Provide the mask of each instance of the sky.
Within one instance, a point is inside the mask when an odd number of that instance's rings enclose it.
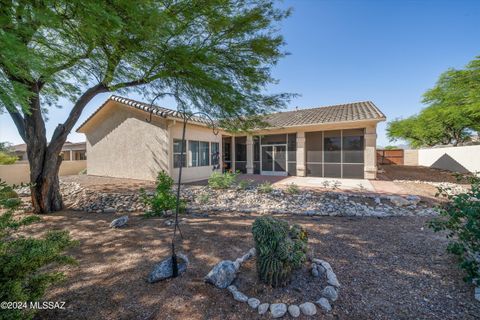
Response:
[[[454,0],[449,1],[435,0],[412,1],[402,0],[298,0],[282,2],[281,6],[293,8],[293,15],[281,23],[281,30],[286,42],[285,50],[290,53],[271,70],[275,78],[279,79],[279,84],[268,88],[269,92],[289,92],[301,95],[290,102],[288,109],[313,107],[369,100],[374,102],[384,113],[389,121],[418,113],[424,106],[421,102],[422,94],[434,85],[440,74],[450,68],[461,68],[480,53],[480,1]],[[23,142],[7,113],[0,116],[0,141],[8,141],[15,144]],[[46,133],[50,137],[56,125],[65,120],[72,105],[67,102],[63,108],[50,110]],[[96,96],[84,110],[74,130],[109,97],[110,93]],[[386,121],[378,125],[378,145],[384,146],[391,144],[386,136]],[[72,131],[67,140],[74,142],[86,140],[84,135]],[[167,99],[156,104],[175,109],[174,101]],[[131,99],[142,99],[134,94],[128,94]]]

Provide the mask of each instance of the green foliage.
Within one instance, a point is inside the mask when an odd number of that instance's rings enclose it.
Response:
[[[198,198],[199,203],[204,204],[208,203],[210,199],[210,195],[207,193],[202,193],[204,194],[200,194]]]
[[[238,173],[234,173],[228,171],[223,173],[217,172],[213,172],[211,176],[209,177],[208,181],[208,185],[210,188],[217,189],[226,189],[230,188],[234,185],[236,184],[237,180]]]
[[[298,194],[300,191],[298,187],[295,183],[294,184],[293,182],[289,184],[286,189],[286,192],[290,194]]]
[[[63,273],[50,271],[56,265],[71,264],[76,262],[72,257],[64,255],[65,250],[77,244],[77,242],[71,240],[68,231],[49,231],[41,238],[25,237],[17,233],[19,228],[40,221],[40,217],[31,215],[19,218],[15,217],[15,211],[20,204],[19,198],[9,198],[12,194],[12,187],[0,180],[0,208],[4,210],[0,217],[0,301],[40,301],[49,286],[63,279]],[[32,309],[20,310],[16,309],[12,310],[3,309],[2,314],[2,319],[31,319],[34,315],[36,310]]]
[[[271,183],[267,181],[263,182],[264,183],[259,184],[257,188],[259,192],[264,193],[271,193],[273,191],[273,187]]]
[[[286,221],[274,218],[270,216],[264,216],[256,219],[253,224],[252,229],[253,236],[257,253],[256,267],[259,278],[265,283],[274,287],[284,286],[288,284],[291,278],[291,275],[294,270],[300,268],[306,259],[308,236],[306,231],[296,224],[290,227]]]
[[[0,165],[4,165],[13,164],[18,160],[18,157],[14,156],[2,151],[0,151]]]
[[[387,150],[393,150],[398,149],[400,148],[394,145],[389,145],[385,147],[382,149]]]
[[[168,174],[168,173],[162,170],[158,173],[156,183],[156,187],[155,194],[152,196],[147,194],[144,188],[140,189],[140,197],[143,203],[150,207],[150,211],[146,212],[146,216],[163,216],[167,210],[172,210],[176,209],[176,205],[177,201],[176,195],[172,189],[174,182],[172,178]],[[186,205],[185,201],[181,200],[180,199],[179,210],[181,212],[185,211]]]
[[[428,225],[435,231],[447,231],[447,237],[451,240],[448,246],[448,251],[458,256],[460,267],[466,271],[465,281],[473,281],[480,286],[480,184],[480,178],[475,176],[463,177],[459,176],[459,179],[467,179],[470,183],[471,189],[464,193],[451,195],[450,188],[439,188],[439,195],[446,197],[449,201],[447,204],[437,209],[441,217],[431,220]]]
[[[238,189],[243,190],[245,190],[249,188],[253,184],[253,180],[245,179],[243,179],[239,181],[237,185]]]
[[[405,119],[397,119],[389,123],[387,129],[387,134],[391,140],[402,139],[407,140],[413,147],[432,146],[439,144],[451,144],[455,145],[468,141],[473,131],[480,131],[480,56],[467,65],[465,69],[457,70],[451,69],[443,73],[434,87],[424,94],[422,102],[429,105],[418,114]]]

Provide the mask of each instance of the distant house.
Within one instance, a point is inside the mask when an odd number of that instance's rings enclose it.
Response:
[[[186,135],[185,154],[182,159],[180,153],[183,122],[182,115],[176,111],[117,96],[110,96],[76,131],[85,134],[88,154],[87,169],[88,173],[93,175],[154,180],[159,170],[166,170],[172,177],[177,178],[180,165],[184,167],[183,174],[184,181],[194,181],[208,178],[214,170],[231,170],[249,174],[307,176],[337,178],[360,178],[375,179],[377,171],[376,160],[376,127],[378,122],[385,121],[385,115],[370,101],[275,113],[266,116],[264,120],[269,124],[268,128],[254,131],[249,134],[243,133],[233,133],[222,130],[215,136],[205,119],[197,117],[188,123]]]
[[[86,143],[82,142],[74,143],[67,141],[62,148],[61,156],[64,161],[86,160]],[[13,153],[18,157],[20,161],[28,161],[26,149],[26,144],[19,144],[12,147]]]

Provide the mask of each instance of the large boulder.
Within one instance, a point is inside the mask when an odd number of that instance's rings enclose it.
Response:
[[[172,264],[172,256],[155,265],[153,270],[150,274],[147,280],[149,283],[153,283],[172,277],[173,273]],[[183,253],[178,253],[177,258],[178,270],[179,274],[186,272],[187,268],[189,262],[187,257]]]
[[[205,282],[210,283],[221,289],[227,288],[233,281],[236,277],[237,269],[233,261],[228,260],[224,260],[219,263],[209,272],[205,278]]]

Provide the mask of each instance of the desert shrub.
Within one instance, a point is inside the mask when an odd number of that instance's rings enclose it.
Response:
[[[459,260],[459,266],[466,271],[465,281],[473,282],[480,286],[480,177],[470,176],[462,179],[467,179],[471,185],[471,189],[464,193],[456,194],[452,194],[450,188],[445,188],[439,187],[438,195],[448,198],[448,203],[436,209],[441,217],[429,221],[429,226],[435,231],[447,231],[447,238],[451,239],[447,249],[451,253],[455,254]],[[463,177],[458,177],[460,181]]]
[[[238,174],[239,173],[227,172],[222,173],[218,172],[213,172],[211,176],[209,177],[208,181],[208,185],[210,188],[217,189],[226,189],[230,188],[236,183]]]
[[[199,195],[198,198],[199,203],[204,204],[208,203],[210,199],[210,195],[207,193],[203,193]]]
[[[177,200],[175,192],[172,189],[174,181],[168,174],[168,173],[163,170],[158,173],[156,181],[156,189],[154,195],[149,195],[144,189],[140,189],[140,198],[142,202],[148,206],[151,209],[144,214],[147,216],[163,216],[167,210],[172,210],[176,209],[176,202]],[[184,200],[180,200],[179,209],[180,213],[184,211],[186,207],[186,204]]]
[[[267,181],[260,184],[259,184],[257,188],[259,192],[264,193],[271,193],[273,191],[273,187],[271,183]]]
[[[294,183],[290,183],[287,188],[286,191],[287,193],[292,194],[297,194],[299,193],[299,189],[297,185]]]
[[[256,267],[259,278],[265,283],[274,287],[283,286],[287,285],[290,281],[292,272],[296,269],[300,268],[306,260],[307,245],[308,237],[306,231],[297,225],[289,226],[286,221],[267,216],[257,218],[253,224],[252,229],[253,236],[257,253]]]
[[[247,189],[253,184],[253,180],[247,180],[243,179],[245,180],[240,180],[237,185],[238,189],[242,190],[246,190]]]
[[[87,168],[83,169],[77,174],[82,175],[86,175],[87,173]]]
[[[40,221],[40,217],[31,215],[18,218],[15,213],[20,203],[19,198],[9,198],[11,187],[0,181],[0,208],[4,210],[0,217],[0,301],[12,301],[33,302],[41,300],[48,287],[64,278],[63,273],[51,271],[56,266],[75,263],[73,258],[64,254],[65,250],[77,244],[77,242],[72,241],[67,231],[49,231],[41,238],[26,237],[18,234],[19,228]],[[32,319],[35,313],[36,309],[2,309],[2,319]]]
[[[18,157],[13,155],[11,155],[5,152],[1,151],[0,152],[0,165],[4,165],[13,164],[18,160]]]

